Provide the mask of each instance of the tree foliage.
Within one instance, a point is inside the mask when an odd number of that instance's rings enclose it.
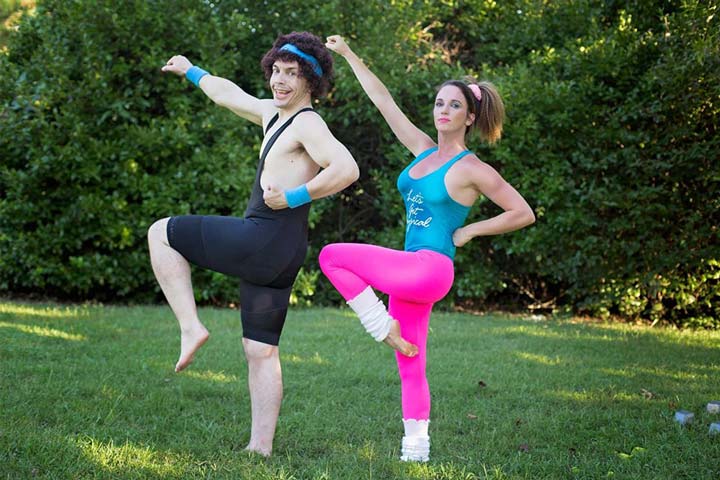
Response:
[[[470,74],[496,82],[506,102],[508,117],[503,139],[497,147],[468,144],[526,197],[539,218],[535,226],[511,234],[475,240],[458,251],[456,285],[446,303],[498,304],[557,309],[708,327],[720,325],[720,180],[718,122],[720,115],[720,43],[716,3],[695,1],[631,2],[567,1],[331,1],[322,3],[171,0],[45,0],[23,17],[0,57],[0,290],[12,293],[40,292],[57,298],[145,302],[160,297],[149,265],[145,234],[154,219],[185,213],[241,215],[248,197],[261,141],[261,129],[215,106],[188,83],[162,75],[159,69],[172,54],[183,54],[212,73],[231,79],[253,95],[269,97],[258,62],[278,34],[305,29],[322,36],[341,32],[388,87],[409,118],[428,133],[433,133],[430,111],[435,87],[446,79]],[[311,251],[292,298],[299,303],[331,303],[339,298],[318,272],[316,258],[320,246],[334,241],[361,241],[401,248],[404,216],[394,179],[411,158],[395,139],[342,60],[338,58],[334,90],[317,107],[337,137],[350,148],[363,172],[359,183],[332,199],[316,202],[311,215]],[[199,270],[193,280],[199,301],[235,302],[236,281],[221,275]],[[492,203],[482,200],[472,211],[474,221],[499,213]]]

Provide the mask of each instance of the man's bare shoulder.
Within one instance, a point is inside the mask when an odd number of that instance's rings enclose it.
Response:
[[[262,126],[264,130],[271,119],[279,113],[279,110],[274,106],[274,102],[270,99],[260,99],[258,100],[262,114]]]
[[[320,113],[313,109],[312,110],[308,110],[298,113],[298,119],[302,120],[303,123],[306,124],[327,125],[326,124]]]
[[[327,137],[329,129],[323,118],[314,110],[310,110],[299,113],[294,122],[293,127],[299,139],[317,140]]]

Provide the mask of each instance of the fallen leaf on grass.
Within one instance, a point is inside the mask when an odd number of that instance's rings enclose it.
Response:
[[[467,418],[472,419],[476,419],[478,418],[477,415],[476,415],[469,413],[467,414]]]
[[[621,459],[628,460],[632,459],[635,456],[641,454],[646,451],[646,449],[642,447],[637,446],[632,449],[630,454],[629,454],[622,452],[616,452],[617,454]]]
[[[487,385],[484,381],[480,380],[479,382],[478,380],[478,386],[482,388],[487,387]]]
[[[641,388],[641,392],[643,396],[646,400],[650,400],[651,399],[655,396],[653,392],[650,391],[643,388],[642,390]]]
[[[528,453],[530,450],[530,448],[528,444],[524,443],[520,445],[519,444],[518,450],[522,452]]]

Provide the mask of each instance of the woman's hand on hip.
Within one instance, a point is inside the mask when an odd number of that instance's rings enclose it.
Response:
[[[452,235],[453,243],[456,247],[462,247],[473,238],[467,233],[467,230],[463,227],[462,227],[455,230]]]

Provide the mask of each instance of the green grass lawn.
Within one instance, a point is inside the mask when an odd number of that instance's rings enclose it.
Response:
[[[431,479],[517,478],[720,479],[720,436],[708,435],[709,423],[720,419],[704,411],[707,401],[720,400],[720,332],[690,332],[615,324],[574,322],[569,319],[540,320],[499,315],[435,314],[429,339],[428,375],[432,391],[431,460],[427,465],[398,462],[402,428],[398,378],[391,350],[370,340],[348,310],[316,309],[290,312],[281,346],[285,396],[271,460],[243,452],[249,437],[249,401],[238,311],[203,308],[200,316],[213,335],[186,372],[172,372],[179,350],[179,330],[168,307],[59,306],[0,302],[0,478],[212,478],[283,479]],[[695,412],[696,424],[683,428],[672,420],[677,408]]]

